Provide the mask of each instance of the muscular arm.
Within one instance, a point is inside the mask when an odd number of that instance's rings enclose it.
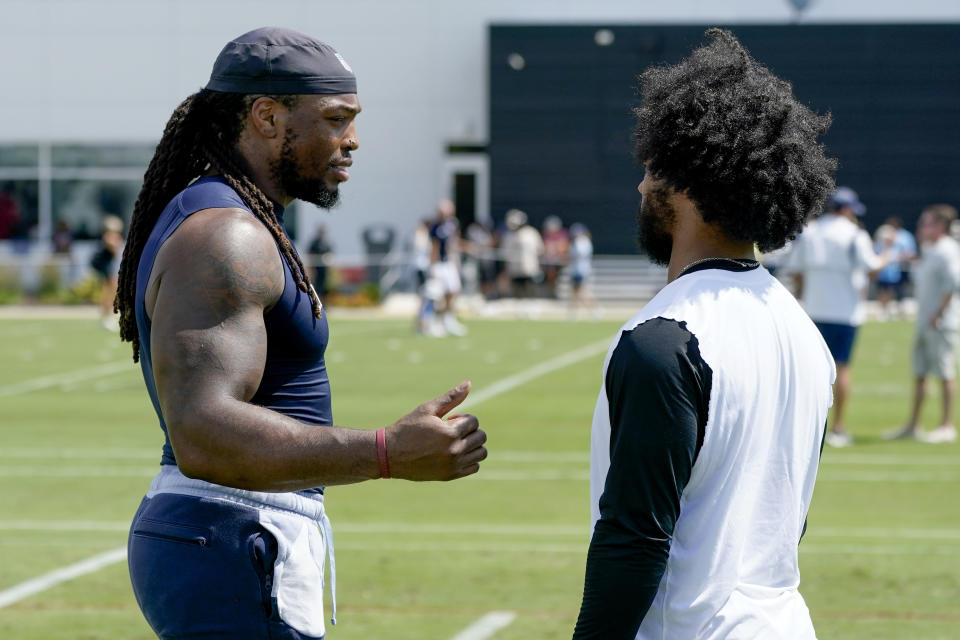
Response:
[[[152,319],[151,350],[159,399],[178,465],[184,474],[226,486],[265,491],[289,491],[361,481],[379,476],[374,431],[308,426],[281,414],[249,403],[259,385],[265,364],[267,344],[263,315],[281,296],[284,278],[281,260],[270,233],[247,212],[236,209],[212,209],[191,215],[161,248],[147,292],[147,310]],[[466,396],[468,385],[422,405],[388,429],[387,443],[393,476],[414,479],[450,479],[473,473],[486,454],[475,417],[440,418]]]

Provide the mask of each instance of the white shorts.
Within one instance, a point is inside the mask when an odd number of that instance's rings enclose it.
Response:
[[[457,268],[453,263],[447,262],[439,262],[431,265],[429,274],[430,278],[436,280],[439,284],[444,294],[458,294],[461,290],[461,282],[459,272]]]
[[[944,380],[954,380],[956,367],[955,354],[957,339],[957,331],[953,329],[940,329],[932,327],[928,327],[918,331],[915,337],[913,360],[915,377],[924,377],[932,374]]]

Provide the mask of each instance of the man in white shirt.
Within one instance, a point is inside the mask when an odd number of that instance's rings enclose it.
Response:
[[[642,246],[653,261],[668,266],[668,283],[615,337],[606,358],[591,435],[591,513],[594,525],[587,561],[584,594],[573,640],[814,640],[811,616],[799,591],[798,547],[812,496],[834,375],[832,358],[818,331],[792,295],[754,259],[754,245],[768,252],[795,236],[832,190],[834,162],[817,142],[830,122],[796,101],[789,86],[755,61],[729,31],[710,29],[710,42],[676,65],[650,68],[641,75],[643,103],[636,111],[635,153],[645,164],[638,221]]]
[[[915,383],[911,415],[904,428],[886,437],[891,438],[915,438],[930,443],[953,442],[957,437],[957,432],[952,422],[952,406],[955,393],[955,353],[960,325],[960,299],[956,293],[960,283],[960,247],[949,234],[950,225],[957,216],[956,208],[945,204],[927,206],[918,221],[918,235],[922,248],[921,256],[914,269],[914,292],[917,305],[913,360]],[[926,377],[931,374],[942,380],[942,417],[938,427],[926,434],[918,429],[920,414],[926,394]]]
[[[848,187],[839,187],[831,197],[829,210],[810,223],[794,243],[782,267],[783,271],[795,275],[797,296],[823,336],[834,358],[837,370],[832,424],[825,440],[827,444],[837,447],[849,446],[854,440],[844,425],[844,411],[850,388],[850,364],[857,331],[865,316],[863,303],[868,276],[884,266],[884,260],[874,252],[870,236],[858,225],[857,218],[867,212],[856,193]]]

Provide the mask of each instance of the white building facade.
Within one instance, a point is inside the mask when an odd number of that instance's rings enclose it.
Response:
[[[101,214],[116,212],[128,217],[145,167],[168,118],[179,101],[206,84],[213,60],[227,40],[253,28],[269,25],[290,26],[334,45],[357,72],[362,113],[357,122],[360,143],[349,183],[342,187],[342,205],[328,213],[300,203],[297,212],[297,242],[304,247],[322,223],[342,262],[360,262],[364,259],[363,230],[373,226],[393,226],[399,242],[408,237],[416,221],[431,214],[438,199],[449,196],[455,172],[476,174],[476,214],[481,220],[490,216],[483,153],[450,154],[451,145],[481,149],[489,142],[487,30],[490,24],[597,24],[615,31],[618,24],[657,24],[919,23],[960,22],[960,0],[731,0],[725,1],[575,0],[358,0],[336,3],[325,0],[275,0],[268,4],[243,0],[0,0],[0,56],[3,60],[3,98],[0,102],[0,216],[0,255],[18,241],[22,252],[50,251],[52,235],[60,222],[95,238]]]

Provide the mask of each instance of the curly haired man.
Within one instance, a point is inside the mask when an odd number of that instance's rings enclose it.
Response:
[[[755,61],[729,31],[708,30],[710,42],[676,65],[648,69],[641,77],[643,102],[636,112],[636,155],[645,166],[638,220],[641,245],[652,259],[668,266],[668,284],[615,336],[604,365],[604,382],[594,413],[591,461],[592,538],[588,554],[583,599],[574,639],[682,638],[688,640],[745,638],[814,639],[810,614],[800,594],[797,552],[814,486],[835,373],[832,358],[820,334],[790,293],[754,259],[755,249],[772,250],[794,237],[832,189],[834,164],[817,140],[830,123],[796,101],[790,86]]]

